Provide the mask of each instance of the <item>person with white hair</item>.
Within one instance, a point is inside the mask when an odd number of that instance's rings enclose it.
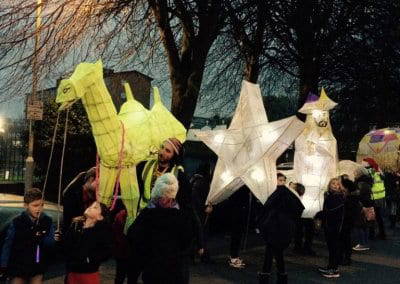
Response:
[[[142,278],[144,283],[159,284],[184,284],[189,283],[189,275],[188,262],[190,254],[191,243],[194,238],[194,231],[193,224],[187,216],[187,211],[181,209],[179,204],[175,200],[179,187],[178,181],[174,174],[170,173],[166,173],[157,178],[151,192],[151,198],[146,208],[142,210],[128,231],[128,240],[131,246],[132,266],[139,269],[142,273]]]

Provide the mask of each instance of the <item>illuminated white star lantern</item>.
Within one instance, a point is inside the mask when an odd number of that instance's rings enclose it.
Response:
[[[259,86],[248,82],[243,81],[238,105],[229,128],[225,130],[196,131],[195,135],[217,154],[218,159],[206,204],[216,204],[226,199],[245,183],[260,201],[264,203],[276,187],[276,160],[302,131],[305,124],[294,116],[277,121],[269,123],[264,107]]]

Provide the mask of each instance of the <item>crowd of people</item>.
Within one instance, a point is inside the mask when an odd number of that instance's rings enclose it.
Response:
[[[205,205],[212,174],[209,166],[203,166],[189,181],[182,166],[184,151],[183,145],[174,137],[164,142],[156,159],[141,163],[137,167],[137,173],[140,196],[138,204],[138,215],[132,225],[126,228],[127,211],[120,201],[111,212],[106,205],[96,201],[96,174],[95,167],[77,176],[73,184],[64,194],[63,226],[57,231],[51,219],[43,211],[43,199],[41,191],[35,187],[25,192],[24,201],[26,210],[13,219],[7,230],[1,253],[0,264],[2,272],[6,272],[12,283],[42,283],[44,274],[54,251],[62,252],[66,266],[65,283],[72,284],[100,283],[99,266],[112,256],[116,263],[115,283],[138,283],[140,277],[145,284],[184,284],[190,281],[190,263],[196,254],[205,263],[213,264],[207,244],[209,227],[208,217],[214,210],[211,205]],[[329,254],[327,266],[318,268],[323,277],[334,278],[340,277],[339,269],[340,265],[351,265],[351,252],[369,250],[369,240],[378,238],[386,239],[383,217],[386,202],[392,229],[396,226],[400,199],[400,174],[383,174],[373,159],[365,159],[365,166],[356,170],[354,182],[345,175],[331,179],[325,192],[322,210],[313,218],[302,218],[303,207],[302,198],[307,189],[300,183],[292,182],[287,185],[287,177],[279,172],[277,176],[277,188],[264,204],[257,210],[256,226],[265,243],[265,255],[264,262],[257,276],[260,284],[270,283],[274,259],[277,271],[277,283],[288,283],[283,251],[293,243],[293,252],[314,257],[313,240],[318,230],[323,230]],[[231,239],[229,265],[236,269],[245,269],[245,263],[239,256],[249,210],[251,191],[244,185],[230,197]],[[374,231],[377,223],[378,232]]]

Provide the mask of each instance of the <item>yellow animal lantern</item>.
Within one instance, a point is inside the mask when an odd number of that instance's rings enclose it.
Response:
[[[361,163],[364,158],[370,157],[374,159],[382,170],[392,171],[396,171],[400,170],[400,128],[385,128],[383,129],[373,130],[364,136],[360,142],[357,153],[357,162]]]
[[[337,144],[331,128],[329,117],[329,110],[336,106],[336,103],[329,99],[323,88],[320,97],[313,94],[309,95],[306,102],[299,111],[307,115],[304,130],[295,141],[294,172],[295,181],[301,183],[305,186],[306,190],[302,199],[305,209],[303,213],[303,217],[308,218],[312,218],[316,213],[322,209],[323,199],[323,194],[330,179],[338,175],[338,163]]]
[[[186,130],[183,125],[179,122],[177,120],[172,114],[164,105],[161,100],[158,88],[154,86],[153,91],[154,104],[150,112],[150,126],[149,130],[151,131],[151,147],[158,149],[166,139],[173,137],[177,138],[179,140],[183,143],[186,138]]]
[[[174,118],[162,103],[158,91],[154,93],[155,99],[155,104],[151,111],[148,110],[135,100],[128,83],[123,83],[128,100],[122,106],[118,115],[103,78],[103,66],[100,60],[95,63],[80,63],[70,77],[61,81],[58,88],[56,102],[61,103],[60,110],[68,108],[79,99],[81,99],[89,120],[100,160],[99,185],[99,200],[104,203],[110,205],[116,183],[120,182],[122,200],[127,209],[128,215],[127,222],[128,226],[135,218],[139,196],[136,173],[136,164],[152,157],[151,150],[160,145],[163,139],[170,137],[176,137],[184,143],[186,131],[182,124]]]

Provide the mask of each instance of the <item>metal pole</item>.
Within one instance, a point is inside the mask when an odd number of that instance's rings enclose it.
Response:
[[[37,0],[36,16],[35,35],[35,39],[34,52],[32,64],[32,92],[31,96],[28,100],[28,105],[30,102],[30,100],[35,101],[37,94],[37,85],[38,79],[37,60],[40,38],[41,16],[42,4],[42,0]],[[28,156],[26,160],[25,183],[25,191],[32,187],[33,182],[34,164],[33,154],[34,144],[34,138],[33,127],[34,121],[29,119],[29,133],[28,152]]]
[[[243,251],[246,251],[247,247],[247,242],[248,238],[249,228],[251,216],[251,212],[252,198],[252,194],[250,190],[249,193],[249,204],[247,220],[246,229],[244,238],[243,243]]]

